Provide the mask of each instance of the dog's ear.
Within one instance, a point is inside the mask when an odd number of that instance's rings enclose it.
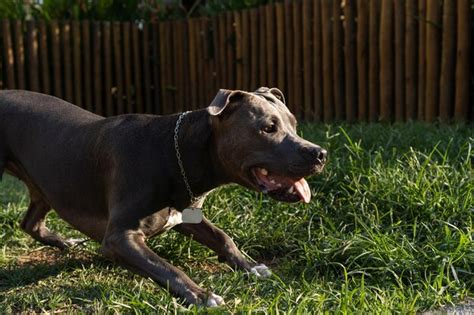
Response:
[[[286,105],[285,97],[284,97],[283,93],[280,89],[276,88],[273,88],[269,89],[270,94],[271,93],[276,97],[284,104]]]
[[[225,89],[220,89],[211,103],[207,108],[208,113],[212,116],[218,116],[227,108],[230,103],[235,101],[244,96],[244,92],[237,90],[234,91]]]

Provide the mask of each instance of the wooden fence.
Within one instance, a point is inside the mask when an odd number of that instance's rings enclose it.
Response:
[[[105,115],[133,112],[143,112],[164,114],[207,106],[219,88],[254,90],[260,86],[277,86],[285,92],[289,108],[301,118],[318,121],[345,120],[349,121],[436,120],[474,120],[471,97],[472,83],[471,47],[473,34],[470,24],[470,0],[357,0],[334,1],[328,0],[304,0],[278,3],[239,12],[230,12],[214,16],[139,25],[126,22],[68,21],[2,21],[0,35],[0,89],[28,89],[58,96],[87,109]]]

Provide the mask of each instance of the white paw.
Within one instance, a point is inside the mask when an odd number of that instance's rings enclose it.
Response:
[[[224,300],[221,296],[211,293],[207,300],[206,305],[208,307],[215,307],[226,304],[225,303]]]
[[[70,247],[78,245],[80,245],[88,240],[89,239],[72,238],[70,238],[66,240],[65,243]]]
[[[265,278],[271,276],[272,272],[271,271],[266,265],[262,264],[255,266],[250,269],[250,273],[251,273],[257,276],[257,277],[261,277]]]

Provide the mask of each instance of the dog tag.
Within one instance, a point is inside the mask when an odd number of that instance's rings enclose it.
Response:
[[[202,208],[198,208],[190,207],[191,208],[187,208],[182,211],[182,222],[185,223],[197,224],[202,222],[203,217]]]

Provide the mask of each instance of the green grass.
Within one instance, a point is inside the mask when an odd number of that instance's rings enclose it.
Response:
[[[303,136],[326,147],[330,154],[330,161],[323,175],[310,178],[314,198],[309,205],[284,204],[236,186],[224,187],[212,194],[205,203],[205,211],[210,219],[227,231],[246,254],[271,266],[275,275],[268,279],[260,279],[233,271],[219,262],[212,252],[174,232],[152,239],[149,244],[156,252],[184,270],[198,283],[224,297],[227,304],[217,312],[290,312],[298,314],[323,311],[346,313],[355,312],[386,313],[390,312],[411,313],[453,304],[473,296],[474,274],[474,245],[473,238],[474,192],[473,160],[474,130],[472,126],[410,123],[406,124],[306,125],[302,127]],[[58,311],[149,313],[188,310],[150,280],[135,275],[106,261],[96,254],[98,246],[93,241],[64,253],[39,245],[17,227],[27,207],[28,199],[23,186],[9,176],[0,185],[0,313],[23,311],[51,312]],[[66,235],[79,235],[53,214],[49,216],[49,227]],[[189,311],[196,312],[203,310],[191,307]]]

